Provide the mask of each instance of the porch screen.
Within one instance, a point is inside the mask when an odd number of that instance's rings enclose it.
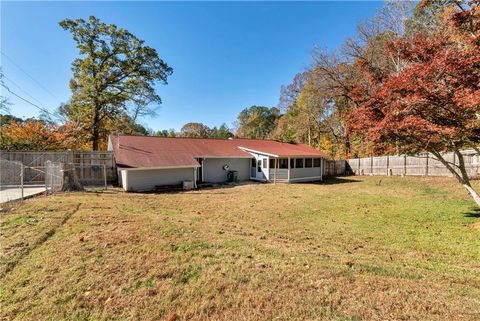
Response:
[[[287,169],[288,167],[288,159],[284,158],[280,158],[279,160],[279,164],[278,168],[283,169]]]
[[[296,168],[303,168],[304,166],[304,161],[303,163],[304,159],[302,158],[296,158],[295,161]]]
[[[306,158],[305,161],[305,168],[311,168],[312,166],[312,158]]]

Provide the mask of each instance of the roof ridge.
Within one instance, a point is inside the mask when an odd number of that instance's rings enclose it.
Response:
[[[303,143],[289,142],[283,142],[278,140],[272,139],[266,139],[250,138],[234,137],[230,138],[202,137],[189,137],[177,136],[173,137],[153,136],[146,135],[124,134],[111,134],[108,136],[117,137],[121,137],[119,136],[128,137],[139,137],[165,139],[192,139],[201,140],[199,139],[208,140],[218,140],[229,141],[240,140],[263,141],[269,141],[288,144],[295,145],[307,145]]]

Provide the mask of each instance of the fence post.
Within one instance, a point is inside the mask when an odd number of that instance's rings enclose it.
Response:
[[[361,168],[359,167],[361,167],[360,163],[360,161],[361,163],[360,158],[358,158],[358,175],[362,174],[361,173]]]
[[[106,168],[106,164],[103,165],[104,182],[104,188],[106,191],[107,187],[107,183]]]
[[[371,164],[370,168],[371,170],[370,174],[373,175],[373,156],[371,156]]]
[[[386,175],[389,176],[389,157],[387,154],[386,159],[386,168],[387,172]]]
[[[426,156],[426,161],[425,172],[425,176],[428,176],[429,172],[428,174],[429,159],[429,153],[427,153]]]
[[[407,160],[407,155],[404,155],[404,167],[403,174],[405,177],[407,173],[406,168],[407,164],[406,166]]]
[[[24,165],[25,164],[21,163],[20,180],[21,178],[21,198],[23,201],[24,197]],[[23,157],[22,158],[23,160]]]

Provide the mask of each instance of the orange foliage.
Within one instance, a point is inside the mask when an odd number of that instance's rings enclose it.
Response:
[[[68,123],[64,125],[60,126],[53,124],[47,124],[43,121],[31,120],[23,122],[18,122],[12,121],[1,129],[0,145],[2,149],[11,150],[43,150],[76,149],[82,147],[75,133],[74,126]]]

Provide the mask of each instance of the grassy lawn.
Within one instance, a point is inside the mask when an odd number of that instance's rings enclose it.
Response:
[[[480,213],[474,210],[473,203],[461,186],[451,179],[356,177],[332,180],[324,184],[256,184],[172,194],[130,194],[117,191],[76,193],[29,200],[1,215],[1,315],[6,320],[351,320],[480,320]]]

